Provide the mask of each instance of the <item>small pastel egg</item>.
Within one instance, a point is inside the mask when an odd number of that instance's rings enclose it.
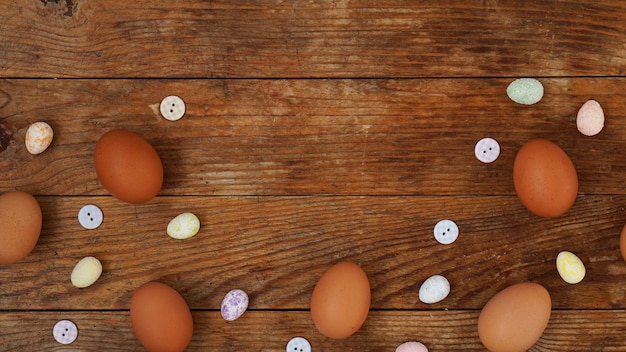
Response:
[[[200,228],[200,222],[197,216],[192,213],[182,213],[173,218],[169,223],[167,227],[167,234],[171,237],[175,239],[187,239],[192,237],[197,234]]]
[[[574,254],[567,251],[563,251],[558,254],[556,261],[557,270],[562,279],[568,283],[573,284],[580,283],[578,282],[582,281],[586,273],[585,267],[582,261]]]
[[[604,126],[605,118],[604,113],[602,108],[598,102],[594,100],[589,100],[581,106],[578,112],[576,122],[578,130],[584,135],[589,136],[593,136],[597,134],[602,130]]]
[[[71,281],[73,285],[79,288],[85,288],[95,283],[100,276],[102,272],[102,266],[100,261],[94,257],[90,256],[82,259],[77,263],[73,270],[71,274]]]
[[[429,304],[436,303],[443,300],[449,295],[450,291],[450,285],[448,280],[444,277],[440,275],[433,275],[424,281],[419,290],[419,299],[424,303]]]
[[[53,137],[53,131],[51,127],[45,122],[36,122],[31,124],[27,130],[25,138],[25,144],[28,152],[34,155],[39,154],[45,151],[50,145],[52,141]]]
[[[228,321],[232,321],[237,319],[242,316],[247,309],[249,302],[249,297],[243,290],[235,289],[228,292],[225,296],[222,302],[221,307],[221,314],[224,319]]]
[[[510,99],[515,102],[521,104],[526,105],[530,105],[534,104],[538,102],[542,99],[544,93],[544,89],[542,85],[538,80],[531,78],[519,78],[510,83],[507,88],[507,94]]]
[[[396,348],[395,352],[428,352],[428,348],[423,344],[419,342],[412,341],[410,342],[406,342],[400,345]]]

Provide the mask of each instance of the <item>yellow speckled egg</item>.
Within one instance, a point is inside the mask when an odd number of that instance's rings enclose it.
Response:
[[[584,265],[580,258],[574,254],[568,251],[561,251],[557,256],[556,262],[557,270],[562,279],[566,282],[572,284],[578,283],[582,281],[586,274],[586,270]]]

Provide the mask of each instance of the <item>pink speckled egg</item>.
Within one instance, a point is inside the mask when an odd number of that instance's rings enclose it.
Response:
[[[576,121],[577,125],[577,129],[584,135],[589,136],[593,136],[599,133],[603,129],[605,121],[604,113],[602,108],[598,102],[594,100],[589,100],[581,106],[578,112]]]
[[[410,342],[406,342],[400,345],[396,348],[396,352],[428,352],[428,348],[423,344],[419,342],[412,341]]]

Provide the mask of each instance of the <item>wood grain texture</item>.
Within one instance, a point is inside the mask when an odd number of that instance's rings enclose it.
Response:
[[[613,0],[589,1],[426,1],[398,0],[246,1],[177,1],[175,5],[157,1],[28,0],[20,3],[3,2],[0,7],[3,18],[0,27],[0,77],[264,77],[272,78],[335,77],[538,76],[593,76],[624,75],[626,56],[623,44],[626,40],[626,9],[622,2]]]
[[[329,264],[342,260],[351,260],[362,265],[371,281],[373,309],[479,309],[498,291],[514,283],[527,280],[539,282],[551,291],[554,308],[625,308],[623,285],[626,266],[619,252],[619,235],[623,222],[626,197],[589,196],[580,198],[571,212],[557,219],[539,219],[525,210],[514,197],[442,197],[162,197],[142,206],[127,205],[108,197],[92,198],[41,197],[45,223],[40,240],[34,252],[22,262],[0,268],[0,306],[16,309],[128,309],[131,295],[138,286],[150,280],[161,280],[180,290],[193,309],[219,309],[224,294],[237,286],[253,297],[251,309],[308,309],[311,290]],[[83,290],[74,289],[68,277],[78,260],[88,255],[94,255],[103,262],[104,272],[97,285]],[[588,273],[583,284],[569,285],[561,280],[555,268],[556,255],[562,250],[571,250],[586,262]],[[164,231],[169,220],[185,210],[198,214],[202,224],[201,232],[189,241],[173,241]],[[444,274],[455,287],[449,298],[437,305],[425,305],[418,300],[419,285],[433,274]],[[105,223],[96,230],[87,231],[78,224],[77,213],[83,204],[98,204],[105,214]],[[452,245],[442,245],[434,240],[433,226],[443,218],[455,219],[462,234]]]
[[[188,350],[225,352],[238,351],[284,351],[287,343],[292,337],[306,335],[314,351],[387,351],[407,340],[420,339],[427,342],[430,351],[484,351],[477,334],[476,325],[478,311],[412,311],[408,312],[386,311],[372,311],[361,330],[348,339],[338,340],[329,339],[318,333],[311,320],[309,312],[277,311],[251,311],[246,313],[246,318],[226,323],[216,311],[193,311],[194,335]],[[12,352],[24,351],[35,345],[47,351],[94,351],[109,350],[144,351],[130,329],[130,319],[127,311],[103,312],[87,312],[60,311],[56,312],[30,312],[0,313],[0,325],[11,328],[12,333],[5,334],[7,344],[3,345],[3,351]],[[543,336],[529,352],[552,351],[626,351],[623,341],[625,312],[621,310],[610,311],[594,310],[578,311],[554,311]],[[79,329],[78,339],[72,345],[62,346],[52,339],[52,327],[60,319],[71,319]]]
[[[8,141],[7,149],[0,153],[0,181],[4,189],[23,189],[38,195],[102,195],[106,193],[98,183],[93,166],[93,150],[99,137],[112,128],[127,128],[140,134],[153,144],[163,159],[166,174],[162,195],[292,195],[333,194],[371,195],[438,194],[513,194],[512,166],[516,151],[529,139],[539,137],[549,138],[561,146],[571,157],[578,171],[581,194],[625,194],[626,154],[620,152],[626,139],[626,107],[625,78],[564,78],[543,80],[547,96],[538,104],[529,108],[515,103],[505,95],[510,79],[339,80],[5,80],[0,83],[0,126]],[[576,130],[576,114],[581,105],[591,97],[601,102],[607,117],[607,128],[596,138],[585,137]],[[37,120],[47,121],[55,128],[56,136],[49,152],[33,157],[24,148],[23,141],[28,125]],[[187,104],[186,117],[174,123],[157,116],[159,102],[168,94],[180,95]],[[502,154],[494,164],[486,165],[474,158],[474,144],[488,135],[501,143]]]
[[[180,292],[192,309],[196,329],[189,351],[283,351],[290,338],[304,335],[316,351],[390,351],[406,340],[421,340],[433,351],[484,351],[475,330],[479,311],[497,291],[521,281],[541,282],[551,293],[553,309],[548,329],[530,351],[626,351],[626,264],[619,251],[619,238],[626,216],[626,92],[626,4],[620,0],[490,1],[332,0],[196,1],[28,0],[0,5],[0,194],[17,188],[35,195],[43,210],[43,230],[35,250],[21,262],[0,267],[0,351],[143,351],[131,330],[128,311],[131,294],[150,279],[165,282]],[[574,206],[559,218],[543,219],[530,214],[515,196],[511,174],[515,153],[529,138],[546,137],[561,146],[574,162],[581,186]],[[159,151],[166,176],[159,196],[145,204],[129,205],[112,198],[96,179],[92,154],[98,137],[113,128],[126,128],[143,136]],[[351,260],[364,267],[372,288],[372,308],[364,328],[346,340],[324,338],[314,327],[308,310],[311,291],[322,273],[339,260]],[[537,105],[521,106],[506,97],[506,87],[515,77],[538,77],[545,87],[545,96]],[[576,130],[576,112],[589,98],[599,101],[605,112],[607,125],[599,135],[586,138]],[[79,290],[70,284],[71,269],[83,256],[96,255],[104,265],[103,276],[91,287]],[[250,294],[250,310],[236,322],[226,323],[217,312],[225,292],[240,287]],[[51,147],[39,156],[30,155],[23,144],[27,127],[34,121],[47,121],[56,133]],[[556,272],[555,259],[561,250],[573,251],[584,261],[588,275],[577,285],[566,284]],[[179,242],[166,236],[168,220],[187,210],[198,214],[203,227],[194,238]],[[427,306],[417,299],[420,283],[433,274],[443,274],[451,281],[452,293],[442,302]],[[179,95],[188,106],[184,117],[176,123],[164,120],[157,107],[166,95]],[[497,138],[503,151],[493,164],[483,164],[474,157],[474,144],[483,137]],[[65,347],[54,341],[51,327],[60,319],[72,319],[80,329],[79,340]],[[432,228],[441,218],[458,222],[460,238],[448,247],[435,242]],[[96,230],[83,230],[76,217],[84,204],[96,204],[104,211],[104,223]]]

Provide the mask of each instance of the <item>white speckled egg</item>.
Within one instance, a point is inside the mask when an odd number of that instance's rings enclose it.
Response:
[[[419,290],[419,299],[424,303],[429,304],[436,303],[444,299],[449,295],[450,291],[450,285],[448,280],[444,277],[440,275],[433,275],[424,281]]]
[[[228,292],[225,296],[222,302],[221,307],[221,314],[224,319],[228,321],[232,321],[237,319],[242,316],[247,309],[249,302],[249,297],[243,290],[239,289],[235,289]]]
[[[586,270],[584,265],[582,261],[574,254],[567,251],[563,251],[558,254],[556,261],[557,270],[562,279],[568,283],[575,284],[581,282],[586,274]]]
[[[100,276],[102,272],[102,266],[100,261],[94,257],[90,256],[82,259],[77,263],[73,270],[71,274],[71,281],[73,285],[79,288],[85,288],[95,283]]]
[[[182,213],[177,216],[170,221],[167,227],[167,232],[170,237],[177,239],[187,239],[192,237],[197,234],[200,228],[200,222],[197,216],[191,213]]]
[[[51,127],[45,122],[36,122],[30,125],[26,133],[25,140],[25,144],[28,152],[35,155],[44,152],[50,145],[52,141],[53,137],[53,131]]]

